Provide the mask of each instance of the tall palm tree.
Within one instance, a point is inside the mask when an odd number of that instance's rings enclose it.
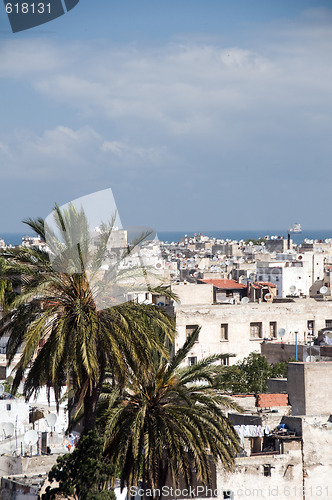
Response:
[[[220,361],[226,355],[213,355],[202,360],[194,366],[181,366],[198,336],[199,330],[197,328],[171,360],[159,352],[155,352],[153,369],[148,376],[138,369],[133,376],[125,392],[121,393],[116,388],[111,391],[108,408],[103,414],[100,422],[105,428],[105,454],[120,472],[121,486],[131,488],[140,484],[156,493],[153,497],[160,497],[168,475],[176,488],[181,478],[187,485],[191,484],[191,475],[195,469],[198,480],[207,485],[211,478],[210,456],[214,460],[220,460],[226,468],[230,467],[239,448],[238,437],[230,421],[224,414],[224,408],[240,410],[238,406],[219,392],[218,374],[222,368]]]
[[[154,349],[163,349],[154,330],[155,324],[171,337],[174,335],[174,324],[164,311],[154,306],[115,302],[116,307],[111,307],[113,282],[106,278],[110,271],[102,269],[103,258],[112,227],[112,223],[103,226],[96,250],[90,259],[89,230],[84,212],[71,205],[63,212],[56,206],[55,210],[57,229],[61,234],[61,240],[48,228],[48,236],[43,219],[25,221],[48,245],[47,249],[26,248],[21,247],[3,252],[5,263],[5,274],[14,286],[20,286],[21,291],[11,302],[6,313],[0,323],[0,335],[10,335],[7,347],[8,364],[12,362],[19,350],[23,348],[16,370],[12,390],[16,391],[21,381],[25,378],[23,394],[28,399],[44,385],[53,390],[58,404],[64,384],[73,390],[76,407],[84,405],[84,430],[88,431],[94,427],[97,403],[100,393],[106,368],[110,368],[119,384],[123,383],[131,366],[140,363],[147,372],[151,363],[150,352]],[[109,306],[101,310],[97,305],[97,300]]]

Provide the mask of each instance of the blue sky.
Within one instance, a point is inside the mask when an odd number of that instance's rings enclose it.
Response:
[[[332,13],[330,1],[238,0],[234,2],[219,0],[121,0],[81,0],[73,10],[56,20],[32,30],[12,34],[4,9],[0,13],[0,87],[1,91],[0,150],[0,232],[22,231],[21,219],[31,216],[47,216],[56,202],[60,204],[111,186],[124,225],[147,225],[159,230],[174,230],[286,228],[296,220],[307,228],[331,228],[332,138]]]

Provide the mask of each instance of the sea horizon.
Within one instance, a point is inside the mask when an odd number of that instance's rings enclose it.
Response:
[[[238,240],[256,239],[275,236],[286,238],[288,238],[288,233],[295,244],[300,244],[304,239],[315,240],[321,240],[332,239],[332,229],[305,229],[300,233],[292,233],[288,230],[282,229],[244,229],[240,230],[195,230],[191,231],[187,230],[179,231],[157,231],[157,234],[160,241],[167,242],[177,242],[186,236],[190,237],[201,234],[210,238],[213,238],[227,240],[225,239],[240,241]],[[6,244],[17,245],[21,244],[23,236],[34,236],[34,233],[27,231],[25,232],[0,232],[0,237],[4,240]]]

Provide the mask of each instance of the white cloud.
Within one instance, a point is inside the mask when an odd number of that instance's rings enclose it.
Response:
[[[288,218],[287,207],[302,207],[308,182],[313,182],[318,193],[318,179],[324,179],[326,187],[332,179],[330,160],[332,153],[332,53],[331,49],[332,21],[331,11],[311,10],[293,22],[279,21],[248,35],[248,41],[226,46],[220,38],[175,40],[163,45],[114,45],[111,41],[64,44],[53,41],[18,40],[14,43],[0,42],[0,75],[6,77],[5,86],[11,78],[16,79],[15,87],[32,89],[39,104],[38,113],[45,106],[44,118],[58,105],[63,115],[60,126],[50,125],[48,130],[34,133],[23,130],[0,136],[0,158],[4,176],[12,178],[32,177],[47,179],[78,176],[84,170],[86,177],[105,174],[124,191],[130,189],[130,200],[138,193],[144,200],[146,186],[155,195],[154,204],[159,201],[159,192],[168,193],[174,192],[181,205],[191,212],[193,194],[210,207],[215,227],[219,226],[220,195],[225,206],[234,206],[234,194],[240,199],[250,199],[252,205],[247,218],[262,211],[261,198],[250,196],[258,192],[273,205],[276,219],[281,207]],[[195,201],[197,217],[204,212]],[[133,180],[134,172],[149,173]],[[239,201],[236,210],[242,213],[243,209]]]
[[[3,137],[0,143],[0,171],[2,179],[7,178],[49,180],[60,179],[62,176],[73,181],[83,173],[87,178],[94,178],[99,175],[102,170],[106,168],[114,172],[120,169],[138,167],[143,168],[158,167],[162,158],[167,156],[166,148],[143,148],[124,142],[110,141],[104,138],[90,127],[85,126],[76,130],[63,126],[59,126],[54,129],[45,131],[40,137],[26,130],[17,131],[14,135]],[[90,172],[90,176],[85,174]]]
[[[297,23],[274,26],[269,34],[264,33],[264,44],[260,45],[259,33],[256,44],[252,43],[245,47],[225,47],[221,43],[186,41],[150,48],[131,45],[114,46],[109,42],[99,43],[61,45],[50,42],[22,40],[14,43],[5,42],[0,50],[0,68],[1,74],[27,80],[34,89],[51,101],[63,103],[73,109],[87,120],[102,117],[116,123],[123,134],[132,133],[134,128],[141,128],[137,135],[142,136],[144,126],[148,133],[170,134],[170,136],[214,133],[217,128],[226,129],[228,139],[230,127],[234,132],[232,138],[242,133],[243,124],[251,131],[253,117],[262,118],[279,114],[282,109],[293,121],[302,123],[303,114],[329,114],[332,79],[332,53],[330,49],[332,26],[331,19],[321,10],[308,11]]]

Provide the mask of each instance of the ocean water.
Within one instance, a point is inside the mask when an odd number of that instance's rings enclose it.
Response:
[[[260,230],[235,230],[195,231],[161,231],[157,233],[160,241],[177,242],[186,235],[192,236],[196,233],[200,233],[211,238],[237,240],[246,240],[252,238],[257,239],[262,238],[265,236],[278,236],[287,238],[289,231],[274,229],[264,229]],[[300,244],[304,239],[321,240],[332,238],[332,229],[330,230],[303,230],[302,233],[290,233],[291,238],[295,244]]]
[[[211,238],[221,239],[242,240],[250,239],[251,238],[258,239],[265,236],[279,236],[287,238],[288,232],[289,231],[273,229],[264,229],[260,230],[224,230],[206,231],[202,230],[192,231],[158,231],[157,233],[160,241],[177,242],[186,235],[190,236],[194,236],[195,232],[198,234],[200,233]],[[305,230],[300,233],[289,233],[295,244],[300,244],[304,239],[323,240],[330,238],[332,239],[332,229],[328,230]],[[22,236],[32,236],[32,233],[0,233],[0,238],[4,239],[6,244],[19,245],[22,241]]]
[[[4,240],[6,244],[10,244],[14,246],[22,243],[22,237],[25,236],[31,236],[34,234],[30,233],[5,233],[0,231],[0,239],[2,239]]]

